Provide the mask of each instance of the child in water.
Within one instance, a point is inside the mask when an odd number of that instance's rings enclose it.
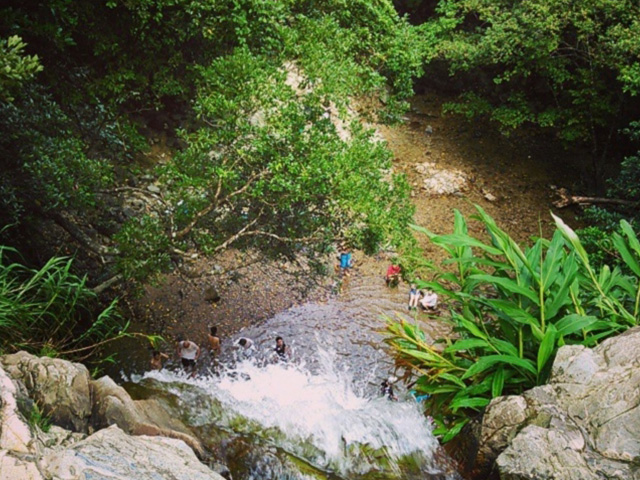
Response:
[[[162,353],[158,350],[154,350],[153,349],[152,354],[150,361],[150,365],[152,370],[161,370],[163,367],[163,360],[168,359],[168,355]]]

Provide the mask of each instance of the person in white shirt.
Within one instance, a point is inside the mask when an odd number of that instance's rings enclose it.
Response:
[[[431,290],[427,290],[427,291],[420,300],[420,303],[423,308],[428,311],[434,311],[437,309],[438,301],[438,295]]]
[[[250,338],[242,337],[235,341],[233,346],[240,350],[241,353],[244,358],[251,358],[255,352],[256,348],[254,343]]]
[[[177,352],[180,357],[183,366],[186,371],[191,371],[190,377],[194,377],[196,373],[196,362],[200,356],[201,352],[200,347],[193,342],[188,340],[178,341],[177,348]]]

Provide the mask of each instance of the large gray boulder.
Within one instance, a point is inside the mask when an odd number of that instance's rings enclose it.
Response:
[[[50,479],[79,480],[94,479],[125,480],[168,479],[222,480],[221,476],[200,463],[192,448],[201,453],[201,446],[179,420],[171,418],[160,404],[154,400],[133,401],[127,393],[107,377],[86,383],[72,380],[83,375],[81,367],[70,362],[41,359],[26,355],[0,357],[0,480],[39,480]],[[36,395],[40,406],[59,414],[55,419],[64,419],[74,430],[79,425],[85,425],[89,415],[83,412],[75,417],[70,410],[76,397],[73,392],[63,392],[63,386],[54,386],[53,378],[70,388],[80,384],[82,389],[89,388],[93,395],[78,395],[96,400],[89,430],[122,423],[127,432],[115,425],[102,429],[90,436],[53,425],[45,432],[27,419],[36,402],[29,395]],[[55,399],[59,399],[63,408],[56,409]],[[29,366],[35,369],[29,373]]]
[[[203,457],[203,449],[201,443],[193,436],[182,422],[171,416],[168,412],[158,401],[153,399],[145,400],[132,400],[130,396],[123,388],[119,386],[107,375],[91,383],[94,396],[92,419],[92,428],[97,429],[102,429],[114,424],[129,434],[134,435],[161,436],[179,439],[188,444],[199,456]]]
[[[50,417],[55,424],[73,431],[86,433],[92,409],[89,371],[83,365],[53,358],[43,357],[38,357],[22,351],[15,354],[0,357],[0,364],[11,378],[21,383],[26,388],[29,398],[34,401],[46,416]]]
[[[42,459],[42,468],[47,478],[58,478],[68,480],[98,479],[119,480],[223,480],[223,477],[209,469],[199,461],[191,449],[180,440],[163,437],[129,436],[115,425],[98,432],[62,451],[53,452]]]
[[[607,340],[594,349],[577,346],[562,347],[557,353],[549,384],[529,390],[520,396],[501,397],[493,400],[486,410],[482,423],[479,456],[480,467],[486,469],[494,460],[501,480],[589,480],[593,479],[640,480],[640,328],[634,328],[619,336]]]

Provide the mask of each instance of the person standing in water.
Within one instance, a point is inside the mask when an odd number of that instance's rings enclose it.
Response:
[[[188,340],[178,341],[177,348],[177,352],[180,358],[185,371],[191,371],[190,379],[191,378],[195,377],[196,371],[196,363],[201,354],[201,351],[199,346],[193,342]]]
[[[208,340],[212,355],[220,355],[221,351],[220,339],[217,335],[217,326],[210,326],[210,332],[208,335]]]
[[[150,365],[152,370],[161,370],[163,367],[163,361],[169,358],[166,354],[162,353],[158,350],[154,350],[153,349],[152,354],[150,361]]]
[[[274,349],[278,359],[285,362],[291,358],[291,350],[285,343],[282,337],[278,336],[276,339],[276,345]]]
[[[393,401],[397,401],[398,399],[394,392],[392,383],[391,378],[389,379],[385,379],[381,384],[381,393],[382,395],[387,397],[389,400]]]

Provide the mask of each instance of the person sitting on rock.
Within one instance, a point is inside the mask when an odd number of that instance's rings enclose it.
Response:
[[[385,280],[387,287],[396,287],[399,282],[399,278],[401,270],[400,266],[393,262],[388,268],[385,276]]]
[[[409,300],[408,309],[411,310],[412,308],[417,310],[419,297],[419,292],[415,284],[411,284],[409,295]]]
[[[420,304],[425,311],[434,312],[437,310],[438,302],[438,296],[435,292],[431,290],[427,290],[426,294],[424,294],[420,300]]]

